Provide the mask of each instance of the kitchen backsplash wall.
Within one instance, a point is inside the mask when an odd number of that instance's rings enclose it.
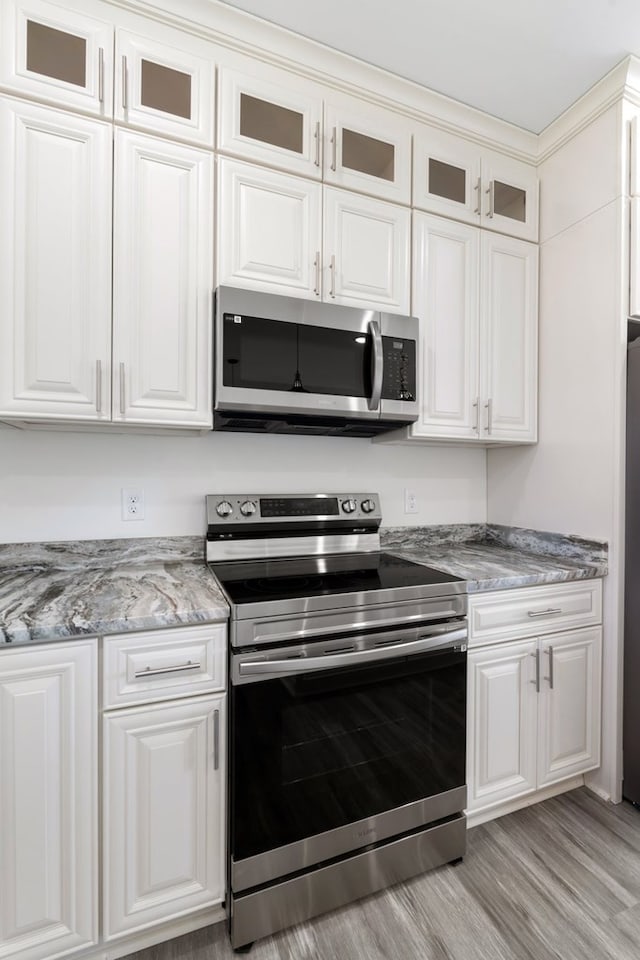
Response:
[[[484,449],[389,445],[354,439],[223,434],[182,437],[14,430],[0,425],[0,542],[189,535],[205,533],[204,494],[229,491],[252,492],[372,491],[380,493],[385,527],[442,523],[482,523],[486,521],[486,454]],[[124,522],[121,518],[121,488],[143,488],[145,501],[145,520]],[[418,513],[404,514],[405,488],[417,493]]]

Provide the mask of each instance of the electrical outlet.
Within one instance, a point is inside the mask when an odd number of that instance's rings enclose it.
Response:
[[[416,492],[410,488],[405,488],[404,495],[404,510],[405,514],[416,514],[419,512],[418,499]]]
[[[137,488],[121,488],[122,521],[143,520],[145,513],[144,490]]]

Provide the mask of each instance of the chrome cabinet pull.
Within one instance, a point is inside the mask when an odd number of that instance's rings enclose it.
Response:
[[[336,262],[335,255],[332,255],[330,261],[330,272],[331,276],[330,291],[330,296],[334,299],[336,295],[335,288]]]
[[[528,681],[536,686],[536,693],[540,693],[540,652],[538,648],[535,653],[529,654],[535,658],[536,663],[535,668],[535,680]]]
[[[122,55],[122,74],[121,78],[122,86],[122,106],[124,110],[128,110],[128,78],[127,59],[126,55]]]
[[[120,362],[119,367],[119,389],[120,411],[121,415],[125,415],[125,366],[124,362]]]
[[[486,191],[489,195],[489,209],[486,215],[490,218],[494,217],[495,190],[495,181],[491,180],[489,186]]]
[[[487,434],[490,434],[492,430],[492,399],[488,399],[485,405],[487,412],[486,430]]]
[[[478,396],[472,404],[472,408],[475,409],[475,422],[472,427],[472,431],[479,434],[479,414],[480,398]]]
[[[320,272],[321,266],[320,251],[317,251],[314,262],[315,270],[315,281],[314,292],[319,298],[320,294]]]
[[[477,202],[475,210],[474,208],[474,213],[480,216],[482,211],[481,210],[482,203],[481,202],[481,198],[482,194],[481,189],[481,177],[479,176],[477,180],[476,184],[474,188],[477,194]]]
[[[553,647],[549,646],[546,651],[549,656],[549,675],[545,678],[549,683],[550,689],[554,689],[554,670],[553,651]]]
[[[320,167],[320,121],[316,121],[314,137],[315,139],[315,157],[314,164],[318,167]]]
[[[134,677],[137,679],[162,675],[177,672],[181,672],[197,670],[201,669],[201,663],[189,661],[185,664],[170,666],[159,668],[152,668],[148,666],[142,671],[135,672]]]
[[[98,414],[102,414],[102,384],[101,361],[99,358],[96,362],[96,410]]]
[[[214,770],[219,770],[219,711],[217,708],[214,712]]]
[[[528,617],[532,618],[549,616],[561,614],[563,612],[562,608],[547,608],[543,610],[531,611],[533,610],[527,611]]]
[[[99,102],[102,106],[104,103],[104,49],[99,46],[98,73],[98,96]]]
[[[331,170],[336,172],[337,166],[337,128],[335,125],[332,130],[331,141],[332,149],[332,153]]]

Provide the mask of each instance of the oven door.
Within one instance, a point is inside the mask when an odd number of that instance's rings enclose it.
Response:
[[[452,624],[314,642],[284,649],[239,654],[232,656],[230,808],[231,886],[237,892],[459,813],[465,807],[466,665],[466,622]]]

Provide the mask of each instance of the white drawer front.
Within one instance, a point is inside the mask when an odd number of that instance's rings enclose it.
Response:
[[[574,582],[487,593],[469,597],[469,646],[478,646],[499,640],[542,635],[571,628],[599,624],[602,619],[602,590],[601,579]]]
[[[226,684],[226,623],[153,631],[104,638],[104,653],[103,705],[105,709],[139,703],[197,694],[224,689]]]

